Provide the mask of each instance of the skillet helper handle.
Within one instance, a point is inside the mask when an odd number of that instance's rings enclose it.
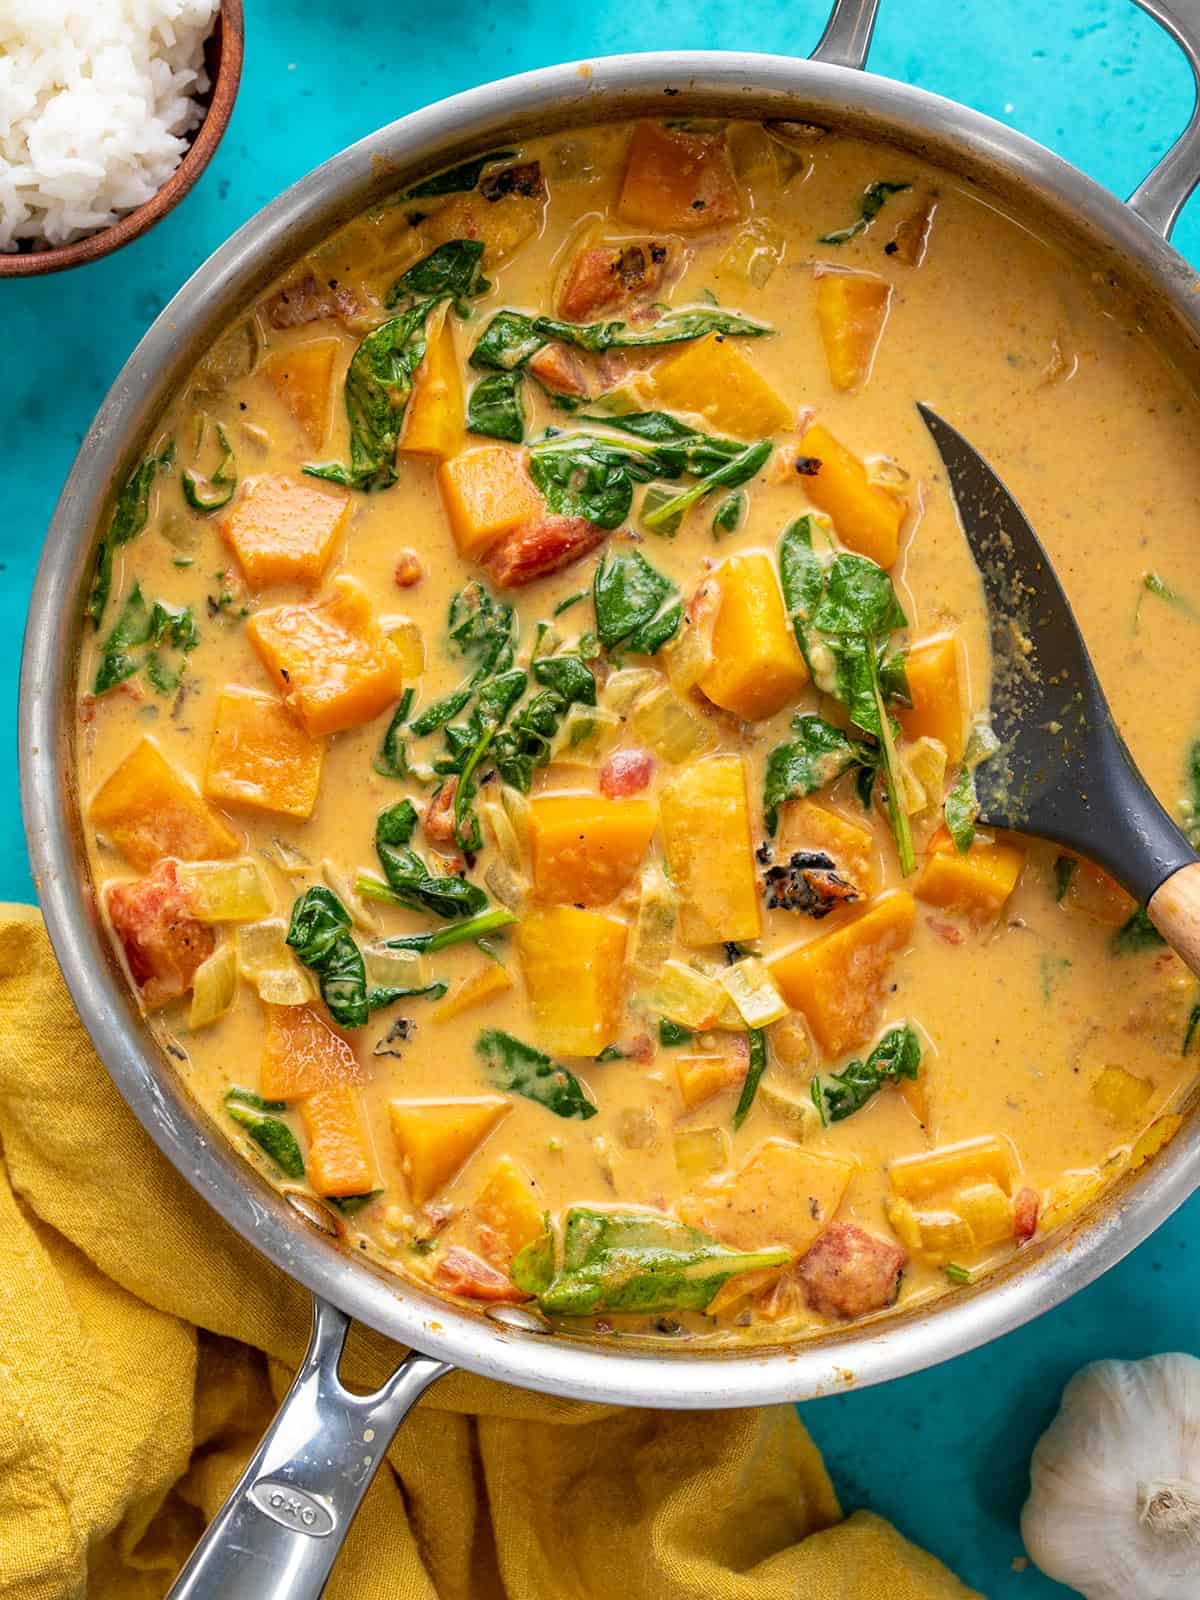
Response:
[[[364,1396],[353,1395],[342,1386],[337,1370],[351,1320],[328,1303],[314,1298],[312,1335],[305,1358],[268,1431],[226,1503],[217,1514],[169,1592],[167,1600],[319,1600],[353,1518],[401,1421],[427,1387],[452,1368],[441,1362],[412,1351],[382,1389]]]
[[[1166,879],[1154,893],[1147,904],[1147,914],[1158,931],[1195,974],[1200,975],[1200,861],[1181,868]]]
[[[1191,68],[1197,99],[1187,126],[1169,151],[1129,198],[1128,205],[1139,218],[1165,239],[1169,238],[1181,210],[1200,180],[1200,7],[1195,0],[1135,0],[1139,7],[1163,27],[1181,48]]]
[[[865,67],[875,25],[879,0],[834,0],[833,8],[822,36],[809,59],[816,62],[860,70]]]

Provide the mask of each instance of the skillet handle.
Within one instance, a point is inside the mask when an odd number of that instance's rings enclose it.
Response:
[[[879,0],[834,0],[833,8],[823,34],[809,59],[817,62],[860,70],[865,67],[875,25]]]
[[[1139,7],[1161,25],[1179,45],[1188,61],[1196,89],[1197,99],[1187,126],[1169,151],[1129,198],[1128,205],[1139,218],[1168,240],[1181,210],[1200,180],[1200,7],[1192,0],[1135,0]]]
[[[401,1421],[426,1388],[452,1368],[413,1350],[380,1391],[360,1397],[342,1386],[337,1370],[351,1320],[328,1303],[314,1297],[312,1334],[306,1356],[268,1431],[226,1503],[216,1515],[168,1594],[167,1600],[319,1600],[351,1522]]]

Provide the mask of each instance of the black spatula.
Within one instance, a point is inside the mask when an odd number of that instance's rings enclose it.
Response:
[[[1005,486],[973,447],[925,404],[917,406],[945,464],[959,519],[979,569],[989,609],[993,658],[991,721],[1000,749],[977,769],[980,821],[995,827],[1030,833],[1058,842],[1099,863],[1147,909],[1152,922],[1194,970],[1200,972],[1200,858],[1146,784],[1116,727],[1067,598],[1036,534]]]

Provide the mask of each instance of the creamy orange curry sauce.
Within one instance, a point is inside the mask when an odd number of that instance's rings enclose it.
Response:
[[[1107,289],[956,181],[904,155],[797,125],[643,123],[545,137],[433,178],[352,222],[278,281],[202,360],[116,500],[98,565],[80,671],[79,763],[94,881],[115,945],[174,1067],[250,1163],[326,1210],[348,1242],[395,1271],[470,1304],[509,1302],[609,1336],[789,1338],[956,1290],[1068,1218],[1173,1135],[1191,1068],[1194,986],[1114,883],[1048,846],[975,827],[973,769],[988,753],[989,658],[981,592],[915,399],[928,399],[996,462],[1051,547],[1133,751],[1166,801],[1183,807],[1200,682],[1190,580],[1200,438],[1176,378]]]

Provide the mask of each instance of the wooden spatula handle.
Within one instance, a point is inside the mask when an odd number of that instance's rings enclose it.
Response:
[[[1147,912],[1152,923],[1193,972],[1200,976],[1200,861],[1181,868],[1163,882],[1148,902]]]

